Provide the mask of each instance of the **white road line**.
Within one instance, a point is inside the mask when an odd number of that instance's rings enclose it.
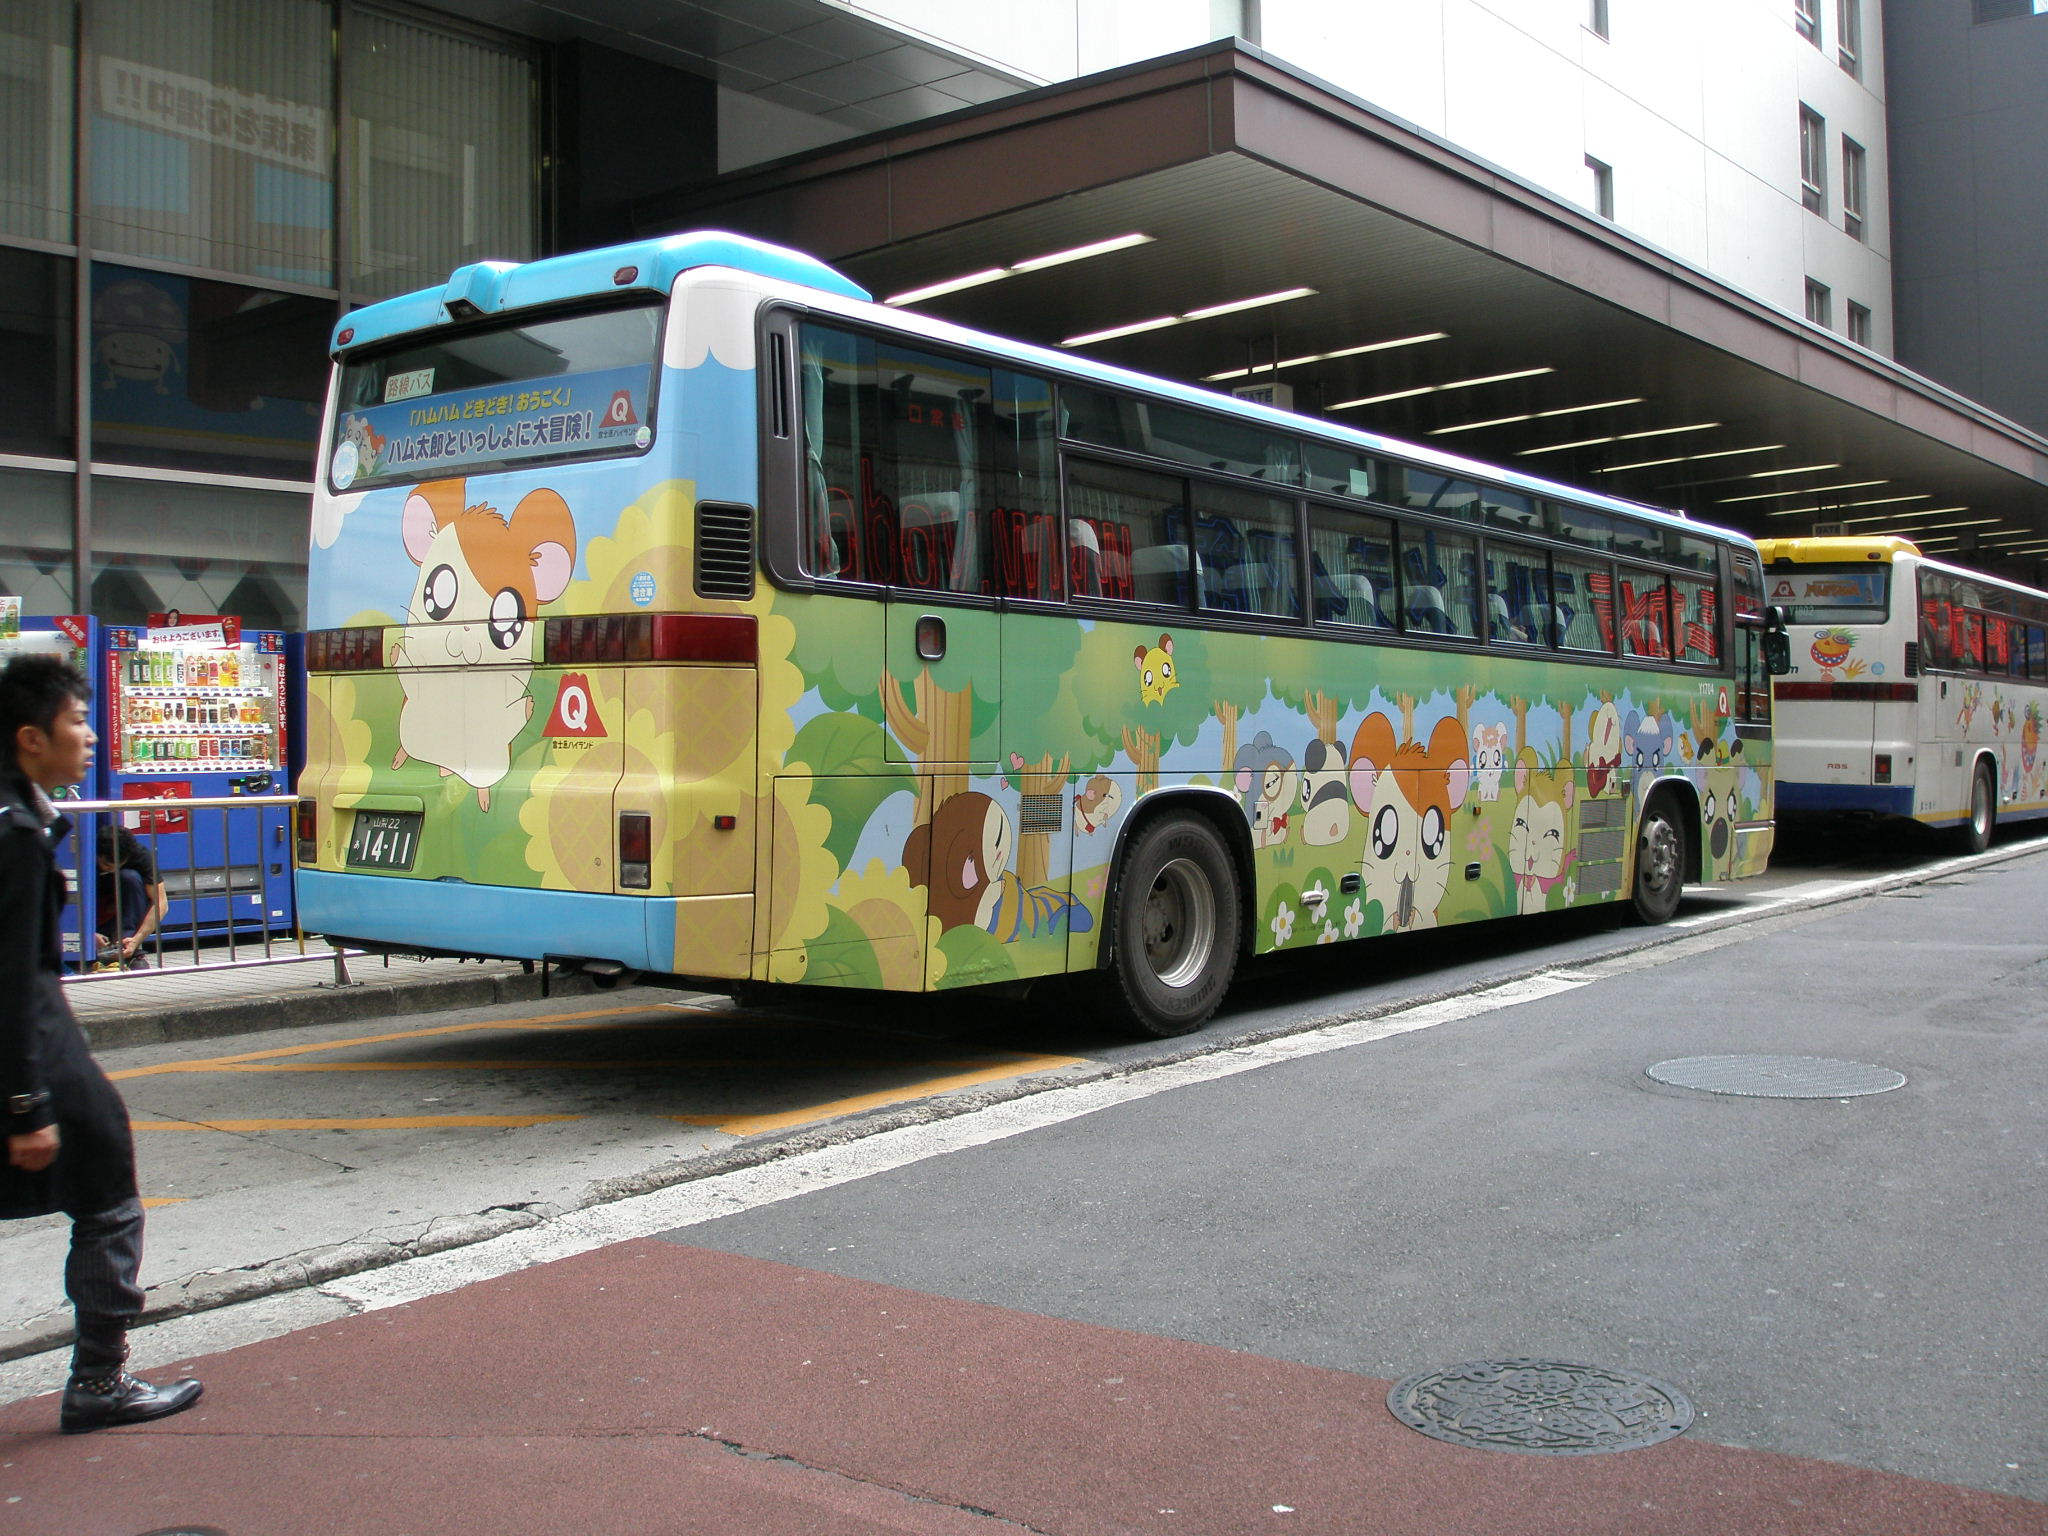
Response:
[[[1560,970],[1365,1020],[1344,1023],[1007,1102],[934,1123],[911,1126],[565,1215],[547,1225],[330,1282],[320,1292],[368,1311],[395,1306],[610,1244],[707,1222],[1053,1125],[1177,1089],[1496,1011],[1582,987],[1595,978]]]

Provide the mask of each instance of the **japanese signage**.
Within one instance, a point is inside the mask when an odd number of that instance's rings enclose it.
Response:
[[[236,90],[196,78],[112,57],[101,57],[99,69],[99,110],[106,116],[191,140],[238,150],[324,178],[331,170],[328,119],[324,109],[269,96]]]

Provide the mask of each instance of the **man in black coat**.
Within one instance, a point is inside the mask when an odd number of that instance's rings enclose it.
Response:
[[[66,1212],[73,1224],[65,1277],[77,1329],[72,1370],[60,1407],[60,1426],[67,1434],[161,1418],[190,1406],[203,1390],[196,1379],[157,1388],[125,1372],[128,1328],[141,1313],[144,1297],[139,1281],[143,1221],[128,1116],[120,1096],[92,1058],[61,989],[59,923],[67,892],[53,849],[69,827],[50,802],[48,793],[85,778],[95,741],[86,709],[90,690],[78,673],[52,656],[15,657],[0,674],[0,1120],[6,1134],[7,1166],[0,1170],[0,1220]]]

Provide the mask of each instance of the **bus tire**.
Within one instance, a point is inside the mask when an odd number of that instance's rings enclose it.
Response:
[[[1996,821],[1996,791],[1991,768],[1988,762],[1979,760],[1973,775],[1969,812],[1957,833],[1957,841],[1961,851],[1967,854],[1983,853],[1991,844]]]
[[[1237,874],[1230,852],[1212,825],[1197,814],[1169,814],[1147,824],[1134,837],[1124,856],[1106,936],[1112,945],[1109,967],[1093,975],[1095,1011],[1109,1024],[1155,1039],[1185,1034],[1201,1026],[1216,1010],[1234,973],[1240,941],[1241,907]]]
[[[1652,796],[1639,819],[1631,903],[1637,919],[1648,925],[1660,924],[1671,918],[1679,904],[1685,882],[1684,863],[1686,840],[1673,812],[1674,797],[1668,793]]]

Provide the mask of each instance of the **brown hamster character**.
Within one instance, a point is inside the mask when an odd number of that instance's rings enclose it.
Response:
[[[533,711],[526,630],[541,605],[561,596],[574,572],[574,519],[561,495],[541,487],[522,497],[509,521],[488,504],[467,505],[465,480],[424,483],[409,494],[401,517],[402,542],[420,571],[404,628],[392,656],[404,693],[394,768],[415,757],[476,788],[480,809],[489,810],[490,788],[509,771],[511,745]]]
[[[939,806],[930,825],[915,828],[904,843],[903,860],[913,884],[928,885],[928,913],[948,929],[969,924],[988,928],[1001,888],[1001,880],[1011,853],[1011,828],[1008,816],[994,800],[980,792],[968,791],[951,796]]]
[[[1084,833],[1091,835],[1102,828],[1115,815],[1121,804],[1122,794],[1118,783],[1107,775],[1098,774],[1089,779],[1082,792],[1074,797],[1076,827]]]

